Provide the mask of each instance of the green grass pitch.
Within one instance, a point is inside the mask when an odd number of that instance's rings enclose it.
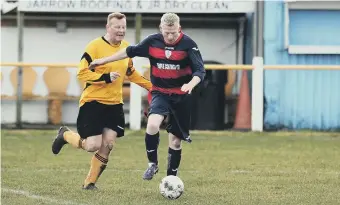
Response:
[[[166,171],[167,145],[168,140],[163,130],[161,134],[161,143],[159,149],[160,171],[152,181],[142,181],[142,175],[147,165],[143,131],[127,131],[126,136],[118,140],[115,149],[111,154],[108,166],[97,183],[99,190],[95,191],[87,191],[80,189],[88,170],[92,154],[66,145],[59,155],[54,156],[51,151],[51,143],[57,131],[27,130],[1,130],[1,141],[2,166],[1,175],[1,200],[3,205],[15,205],[19,204],[30,205],[46,204],[103,205],[109,204],[126,205],[154,205],[173,204],[206,205],[242,204],[246,205],[261,204],[266,205],[271,204],[294,205],[307,204],[340,204],[340,133],[302,132],[272,132],[268,133],[216,132],[192,132],[192,144],[184,143],[179,176],[184,181],[185,191],[181,198],[173,201],[165,199],[160,195],[158,187],[161,178],[165,176]]]

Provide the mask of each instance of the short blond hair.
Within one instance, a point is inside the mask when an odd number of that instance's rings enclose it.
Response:
[[[107,18],[107,24],[110,24],[111,19],[115,18],[119,20],[122,19],[126,18],[127,17],[123,14],[118,12],[114,12],[114,13],[109,14]]]
[[[163,14],[163,15],[161,19],[161,24],[169,26],[172,26],[177,23],[180,24],[180,19],[178,15],[174,13],[167,13]]]

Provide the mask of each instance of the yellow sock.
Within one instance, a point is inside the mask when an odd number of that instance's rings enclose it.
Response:
[[[98,179],[102,173],[105,169],[107,165],[108,159],[106,159],[98,154],[97,152],[92,158],[91,162],[91,166],[88,174],[86,178],[84,183],[84,187],[86,187],[88,184],[93,183],[95,184]]]
[[[71,131],[66,131],[65,133],[64,131],[63,137],[64,135],[64,140],[66,141],[74,147],[79,148],[83,148],[83,144],[84,142],[81,138],[79,134]]]

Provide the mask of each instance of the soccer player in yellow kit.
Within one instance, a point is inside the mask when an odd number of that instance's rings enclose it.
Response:
[[[95,184],[107,165],[110,153],[114,145],[117,138],[124,136],[124,131],[125,121],[123,109],[123,85],[125,76],[127,76],[131,82],[135,83],[148,90],[151,90],[151,83],[140,74],[133,66],[132,59],[129,58],[97,67],[93,70],[88,69],[92,60],[108,56],[130,45],[124,39],[126,28],[126,18],[124,14],[118,13],[113,13],[108,16],[106,28],[107,32],[104,36],[96,38],[88,44],[80,62],[77,75],[78,79],[87,82],[79,101],[79,112],[77,120],[77,126],[78,134],[63,126],[60,128],[56,137],[52,145],[52,152],[57,155],[63,146],[68,143],[77,148],[83,149],[89,152],[96,152],[92,158],[90,170],[83,185],[83,189],[96,189]]]

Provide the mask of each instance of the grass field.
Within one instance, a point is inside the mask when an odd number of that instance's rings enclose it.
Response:
[[[102,175],[97,184],[99,191],[87,191],[81,190],[81,186],[88,171],[91,154],[66,146],[57,157],[51,153],[51,143],[56,131],[22,130],[24,131],[2,130],[2,155],[2,190],[1,195],[2,204],[9,205],[23,204],[28,205],[46,204],[103,205],[107,204],[128,205],[137,205],[180,204],[199,205],[242,204],[246,205],[261,204],[307,205],[316,204],[340,204],[340,133],[281,132],[273,133],[203,132],[196,132],[192,134],[193,144],[183,144],[183,153],[179,176],[185,183],[185,192],[181,198],[174,201],[166,200],[159,194],[158,185],[165,172],[167,152],[167,143],[166,134],[162,132],[159,154],[161,171],[152,181],[143,181],[141,177],[147,164],[144,143],[144,133],[128,131],[126,136],[118,141],[116,148],[111,155],[108,167]]]

